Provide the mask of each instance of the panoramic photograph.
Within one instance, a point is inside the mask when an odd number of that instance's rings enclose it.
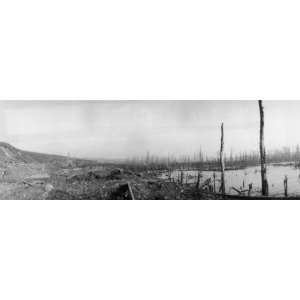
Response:
[[[89,199],[102,200],[154,200],[259,199],[300,199],[300,137],[297,133],[300,123],[300,101],[263,101],[259,100],[245,101],[164,101],[0,101],[0,199],[83,200]]]

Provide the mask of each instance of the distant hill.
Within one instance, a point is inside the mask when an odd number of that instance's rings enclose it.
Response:
[[[70,158],[66,156],[50,154],[40,153],[21,150],[5,142],[0,142],[0,163],[9,163],[7,162],[16,163],[55,163],[64,163],[64,164],[68,163],[93,162],[90,160],[82,159]]]

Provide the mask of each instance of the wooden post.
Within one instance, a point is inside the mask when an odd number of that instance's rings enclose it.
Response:
[[[197,179],[196,188],[199,189],[200,185],[200,178],[201,174],[199,170],[198,172]]]
[[[259,100],[260,121],[260,153],[261,171],[261,175],[262,195],[264,196],[268,196],[268,185],[266,173],[266,152],[264,142],[264,109],[262,104],[262,100]]]
[[[220,157],[221,175],[221,191],[224,196],[225,194],[225,179],[224,172],[225,168],[224,157],[224,135],[223,122],[221,125],[221,142],[220,153]]]
[[[284,182],[284,194],[286,198],[288,195],[288,179],[287,175],[285,175]]]
[[[183,170],[182,172],[181,170],[180,183],[183,184],[184,176]]]
[[[248,185],[249,189],[248,190],[248,196],[252,195],[251,194],[252,188],[253,187],[252,183]]]
[[[213,192],[216,193],[216,184],[215,186],[216,180],[216,175],[214,171],[213,176],[213,183],[214,189],[213,187]]]

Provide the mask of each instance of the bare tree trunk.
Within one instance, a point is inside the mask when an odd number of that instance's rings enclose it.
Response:
[[[248,196],[252,195],[251,194],[252,188],[253,187],[252,184],[253,183],[249,184]]]
[[[286,198],[288,195],[288,179],[287,175],[285,175],[284,182],[284,194]]]
[[[199,189],[200,185],[200,180],[201,174],[199,169],[198,173],[197,178],[196,188]]]
[[[260,121],[260,152],[261,172],[262,192],[263,197],[268,195],[268,185],[266,173],[266,153],[264,143],[264,109],[262,104],[262,100],[259,100]]]
[[[220,156],[221,174],[221,191],[224,196],[225,194],[225,179],[224,172],[225,168],[224,157],[224,137],[223,122],[221,125],[221,139]]]
[[[214,193],[216,193],[216,175],[214,171],[213,176],[213,183],[214,189]]]
[[[184,178],[184,174],[182,170],[181,169],[180,178],[180,182],[182,186],[183,184]]]

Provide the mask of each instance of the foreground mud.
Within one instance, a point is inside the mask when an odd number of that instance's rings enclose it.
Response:
[[[202,199],[208,197],[202,195],[201,191],[197,190],[194,186],[181,185],[158,178],[156,174],[152,174],[147,172],[141,173],[137,173],[119,168],[113,167],[94,166],[78,167],[55,167],[45,164],[34,163],[30,164],[13,164],[5,167],[6,173],[0,180],[0,199],[46,199],[51,200],[62,199],[66,200],[79,199],[79,200],[92,199],[124,200],[133,198],[137,200],[157,199],[161,200],[176,199]],[[128,187],[130,186],[132,195],[129,192]]]
[[[6,143],[0,142],[0,199],[78,199],[82,200],[87,199],[125,199],[160,199],[164,200],[171,199],[197,199],[208,198],[193,186],[183,185],[162,179],[157,172],[139,172],[130,170],[127,165],[120,167],[116,165],[103,164],[90,160],[78,159],[55,155],[44,154],[25,151],[16,148]]]

